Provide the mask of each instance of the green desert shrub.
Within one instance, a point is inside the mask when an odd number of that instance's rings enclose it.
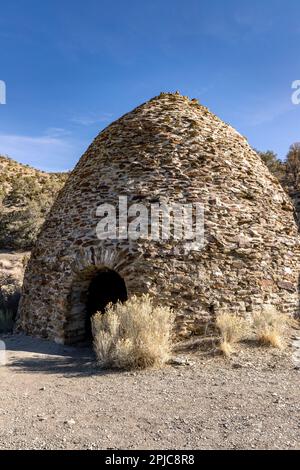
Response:
[[[38,233],[44,221],[44,217],[43,210],[37,201],[29,201],[24,209],[20,209],[8,212],[3,214],[0,220],[0,247],[6,248],[25,249],[30,249],[33,245],[36,239]]]

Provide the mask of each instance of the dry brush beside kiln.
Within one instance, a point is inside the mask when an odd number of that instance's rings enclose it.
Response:
[[[107,301],[124,300],[133,294],[151,293],[159,303],[173,306],[177,314],[176,325],[178,334],[185,335],[200,331],[207,320],[222,312],[235,312],[247,316],[267,302],[276,306],[279,312],[294,313],[298,310],[299,241],[291,203],[281,187],[241,135],[197,102],[175,93],[162,93],[111,124],[99,134],[78,163],[58,197],[36,243],[26,272],[17,328],[28,333],[67,343],[77,343],[89,335],[89,318],[96,304],[103,309]],[[98,240],[96,236],[96,207],[103,202],[117,204],[119,195],[128,195],[128,202],[142,202],[149,205],[154,201],[189,203],[200,202],[205,205],[205,249],[185,253],[184,242],[140,240]]]

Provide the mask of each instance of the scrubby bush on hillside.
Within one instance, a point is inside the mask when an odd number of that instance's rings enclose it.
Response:
[[[38,233],[44,221],[44,210],[37,201],[28,201],[25,208],[12,211],[3,214],[0,220],[0,247],[22,249],[30,249],[33,245],[36,239]]]
[[[268,150],[264,152],[260,151],[256,151],[261,158],[272,174],[277,177],[280,182],[283,183],[286,173],[286,165],[284,161],[283,163],[273,151]]]

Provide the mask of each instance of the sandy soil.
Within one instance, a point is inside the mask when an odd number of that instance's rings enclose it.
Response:
[[[99,371],[95,366],[92,351],[87,348],[74,348],[56,345],[48,342],[19,335],[1,337],[6,342],[7,354],[7,365],[0,367],[0,449],[214,449],[300,449],[300,377],[299,364],[292,360],[292,346],[283,353],[249,344],[242,346],[240,352],[229,361],[200,350],[198,345],[192,353],[184,353],[190,365],[168,365],[164,369],[130,373],[124,372]]]

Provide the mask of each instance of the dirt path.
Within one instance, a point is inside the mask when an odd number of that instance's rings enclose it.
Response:
[[[161,370],[132,373],[99,372],[94,366],[91,350],[66,347],[23,336],[8,336],[4,338],[7,349],[7,366],[0,366],[0,449],[152,449],[174,448],[181,449],[249,449],[300,449],[300,373],[288,355],[248,345],[243,347],[239,354],[230,361],[198,351],[189,356],[190,366],[168,366]]]

